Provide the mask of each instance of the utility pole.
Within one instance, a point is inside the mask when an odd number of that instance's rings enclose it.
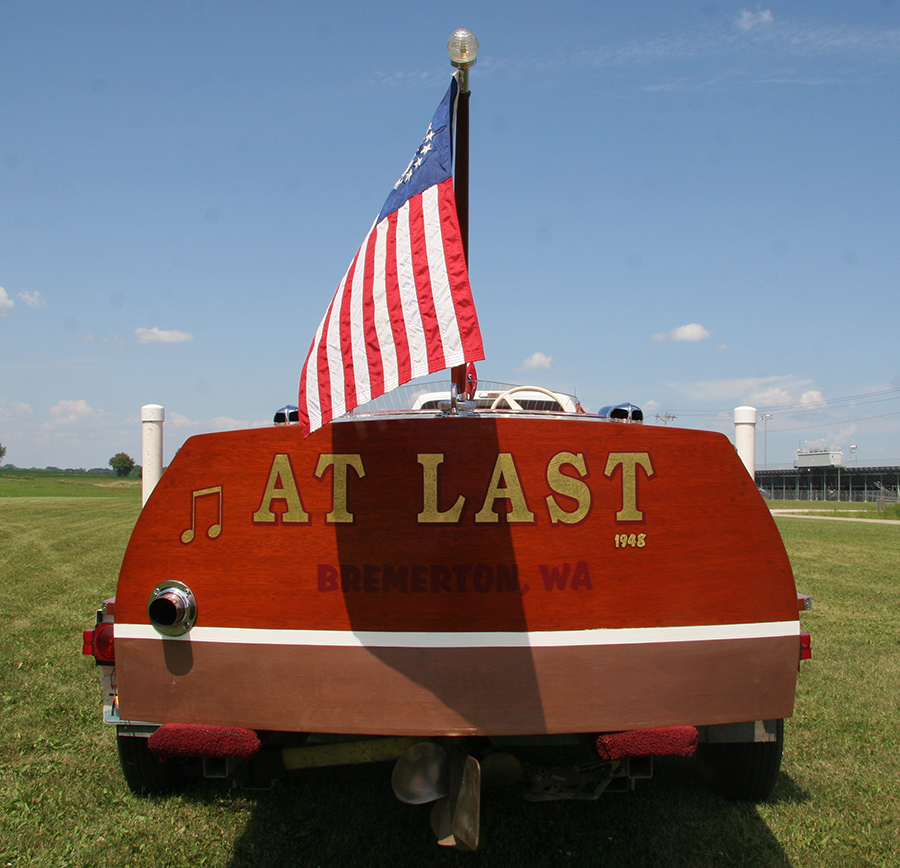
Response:
[[[760,420],[764,422],[764,469],[767,469],[767,423],[769,419],[773,418],[773,414],[769,413],[765,414],[761,414]]]

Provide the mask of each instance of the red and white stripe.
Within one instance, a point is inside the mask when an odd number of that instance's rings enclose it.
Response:
[[[397,210],[372,227],[343,278],[313,340],[301,373],[299,403],[300,422],[307,434],[360,405],[416,377],[485,358],[467,270],[450,178],[409,199]]]

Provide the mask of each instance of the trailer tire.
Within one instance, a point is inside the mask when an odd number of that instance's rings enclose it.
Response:
[[[130,791],[136,795],[163,795],[179,789],[185,782],[182,766],[173,762],[164,762],[152,754],[148,747],[148,739],[143,737],[125,736],[117,733],[118,756],[124,777]]]
[[[784,740],[784,722],[780,718],[776,723],[776,738],[773,742],[704,744],[698,746],[697,755],[701,777],[714,789],[732,799],[757,802],[766,800],[772,793],[780,771]]]

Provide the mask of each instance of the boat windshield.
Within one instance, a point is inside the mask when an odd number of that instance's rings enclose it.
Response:
[[[505,399],[499,402],[496,409],[501,410],[519,409],[529,412],[578,412],[579,406],[577,397],[564,392],[546,390],[542,387],[525,386],[489,381],[479,381],[474,401],[475,409],[490,409],[499,398],[506,393],[515,390],[508,403]],[[408,383],[356,408],[352,414],[422,410],[437,411],[450,400],[449,382],[445,379],[432,381]]]

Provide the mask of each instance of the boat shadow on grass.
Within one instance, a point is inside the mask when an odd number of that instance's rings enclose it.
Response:
[[[482,829],[488,846],[476,855],[438,846],[429,826],[430,805],[412,806],[397,802],[390,789],[391,764],[309,770],[279,785],[272,791],[246,795],[253,804],[251,819],[235,845],[229,868],[300,865],[357,868],[484,865],[523,868],[552,865],[591,866],[606,865],[663,868],[745,865],[773,868],[792,864],[755,805],[724,800],[704,787],[691,760],[659,760],[653,780],[641,782],[635,792],[606,795],[595,801],[527,802],[516,788],[484,791],[482,802]],[[769,805],[807,802],[809,796],[783,771]]]

